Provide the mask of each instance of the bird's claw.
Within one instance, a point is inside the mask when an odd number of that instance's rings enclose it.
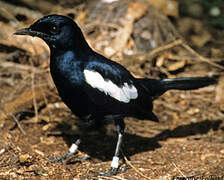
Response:
[[[65,163],[75,155],[72,153],[67,153],[66,155],[61,157],[47,156],[48,159],[53,163],[61,162],[63,164],[67,164]]]
[[[48,159],[53,163],[61,162],[62,164],[66,164],[67,161],[75,156],[76,155],[72,153],[69,153],[67,154],[66,155],[61,157],[47,156]],[[90,157],[88,156],[81,157],[79,156],[77,157],[75,157],[74,160],[75,161],[84,161],[90,159]]]
[[[112,167],[109,171],[105,172],[101,172],[91,171],[92,172],[97,176],[108,176],[106,177],[111,176],[116,175],[116,174],[125,172],[126,170],[130,168],[130,167],[126,165],[127,166],[125,166],[121,168],[114,168]]]
[[[109,171],[105,172],[99,172],[99,175],[104,176],[112,176],[117,174],[118,172],[118,168],[111,168]]]
[[[92,170],[91,171],[96,177],[99,176],[109,176],[116,175],[118,172],[118,168],[111,168],[109,171],[105,172],[99,172]]]
[[[66,160],[65,156],[60,157],[48,156],[47,157],[50,161],[50,162],[54,163],[61,162],[63,164],[67,163],[66,162]]]
[[[75,158],[75,161],[82,161],[89,160],[91,158],[88,156],[81,157],[79,156]]]

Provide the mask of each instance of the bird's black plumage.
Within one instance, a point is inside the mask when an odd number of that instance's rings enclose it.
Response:
[[[158,120],[152,111],[153,107],[152,101],[158,97],[166,91],[170,89],[176,89],[185,90],[196,89],[216,82],[213,78],[204,77],[190,78],[168,79],[160,80],[141,78],[134,78],[129,71],[119,64],[108,59],[92,50],[87,43],[78,25],[71,19],[67,17],[58,15],[49,15],[40,19],[29,27],[15,32],[15,34],[36,36],[41,38],[47,43],[50,48],[50,71],[60,97],[76,116],[82,119],[86,125],[84,131],[87,131],[89,127],[103,123],[107,118],[114,119],[119,135],[116,151],[112,163],[112,170],[110,173],[115,173],[118,167],[119,154],[119,150],[122,139],[122,135],[124,131],[124,126],[123,117],[130,116],[140,119]],[[78,140],[70,149],[70,151],[65,158],[69,157],[77,150],[80,140]]]

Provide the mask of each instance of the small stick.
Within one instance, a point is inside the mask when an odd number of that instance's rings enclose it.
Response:
[[[176,164],[172,162],[172,163],[174,166],[180,173],[186,180],[187,178],[183,173],[176,165]]]
[[[26,135],[26,133],[23,129],[20,123],[16,117],[12,114],[10,114],[10,115],[16,123],[21,132],[25,135]]]
[[[155,56],[155,54],[160,53],[158,52],[164,51],[168,49],[170,49],[176,46],[180,45],[190,52],[191,54],[195,56],[200,60],[216,67],[220,69],[224,70],[224,67],[216,63],[209,61],[211,60],[207,58],[202,56],[198,53],[192,49],[192,48],[182,41],[182,39],[178,39],[168,44],[161,47],[159,47],[153,50],[149,53],[143,56],[144,58],[148,57],[147,58]]]
[[[159,47],[155,49],[153,49],[150,53],[146,54],[146,57],[151,57],[158,53],[162,51],[164,51],[168,49],[170,49],[181,44],[183,44],[183,43],[182,39],[178,39],[176,40],[175,40],[172,42],[165,45],[161,47]]]
[[[192,49],[191,47],[184,43],[181,43],[182,46],[191,53],[197,57],[198,57],[198,59],[209,64],[214,66],[220,69],[224,70],[224,67],[216,63],[210,61],[209,59],[202,56]]]
[[[112,180],[119,180],[117,178],[104,176],[97,176],[97,178],[107,179]]]
[[[123,155],[124,157],[125,162],[126,161],[128,165],[132,167],[139,175],[149,180],[153,180],[152,179],[148,177],[141,173],[138,169],[134,167],[131,163],[126,157],[127,156]]]

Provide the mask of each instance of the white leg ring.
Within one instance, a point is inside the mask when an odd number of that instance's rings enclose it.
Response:
[[[115,156],[114,155],[111,165],[112,168],[118,168],[119,164],[119,157]]]
[[[72,144],[69,150],[70,153],[75,153],[77,151],[78,147],[76,144]]]

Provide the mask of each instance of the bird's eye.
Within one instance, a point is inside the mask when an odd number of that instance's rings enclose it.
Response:
[[[60,32],[59,31],[58,27],[54,26],[53,25],[50,29],[50,33],[52,34],[56,34]]]

